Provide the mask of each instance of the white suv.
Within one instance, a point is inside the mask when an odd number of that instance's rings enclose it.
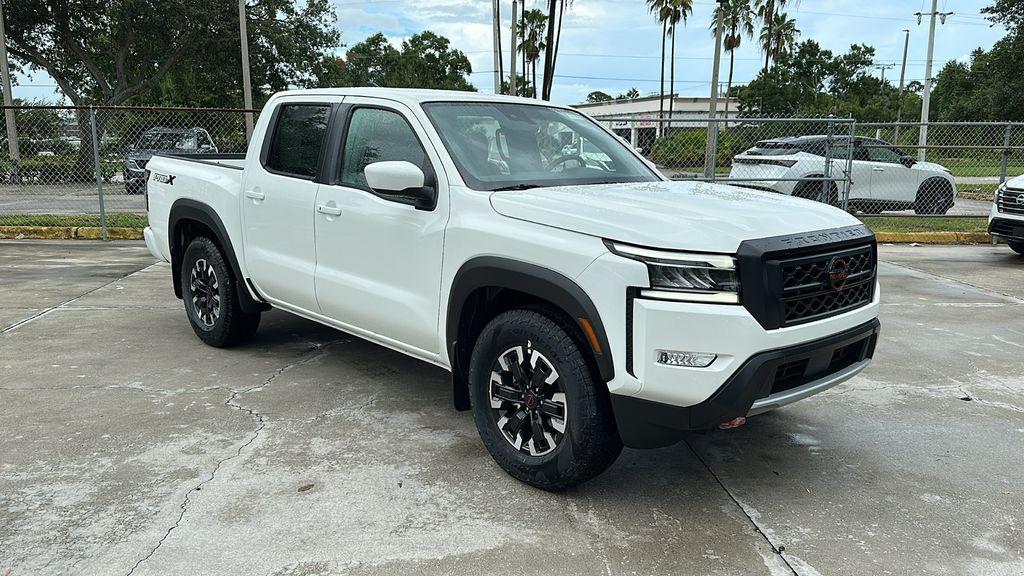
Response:
[[[496,462],[516,478],[545,489],[563,488],[593,477],[613,463],[623,446],[654,447],[676,443],[686,431],[713,428],[813,395],[855,375],[871,361],[879,329],[875,239],[852,215],[819,203],[722,185],[668,181],[612,133],[574,109],[525,99],[457,92],[353,88],[289,92],[273,96],[260,115],[246,156],[155,156],[148,166],[149,224],[144,237],[153,255],[172,263],[174,289],[197,336],[214,347],[240,344],[256,332],[262,311],[274,307],[354,334],[452,371],[454,407],[472,410],[482,441]],[[407,386],[421,385],[410,372]]]
[[[878,139],[858,137],[854,139],[850,178],[849,207],[867,213],[913,209],[917,214],[945,214],[954,204],[956,193],[955,180],[949,170],[938,164],[918,161],[892,145]],[[842,191],[838,183],[803,179],[825,178],[825,152],[831,158],[831,174],[833,178],[845,179],[849,137],[834,137],[832,145],[826,150],[827,136],[801,136],[764,140],[734,158],[729,177],[737,179],[736,185],[762,189],[838,205]]]
[[[1024,256],[1024,175],[1009,180],[999,187],[992,206],[989,219],[989,233],[995,238],[1007,243],[1011,249]]]

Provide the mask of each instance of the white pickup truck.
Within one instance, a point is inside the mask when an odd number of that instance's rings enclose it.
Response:
[[[452,371],[455,409],[471,409],[484,444],[496,462],[515,478],[547,490],[562,489],[594,477],[613,463],[623,446],[656,447],[678,442],[686,431],[740,424],[743,419],[815,394],[857,374],[871,361],[879,329],[875,237],[844,211],[812,201],[717,184],[667,181],[648,161],[590,118],[572,109],[519,98],[451,92],[363,88],[283,92],[272,97],[260,115],[246,155],[155,156],[148,165],[149,226],[144,235],[151,253],[172,264],[174,289],[197,336],[212,346],[239,344],[254,334],[262,312],[274,307],[340,329]]]

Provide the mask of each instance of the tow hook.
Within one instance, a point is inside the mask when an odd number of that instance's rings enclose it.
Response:
[[[731,420],[722,423],[718,425],[718,428],[722,430],[737,428],[745,424],[746,422],[746,418],[741,416]]]

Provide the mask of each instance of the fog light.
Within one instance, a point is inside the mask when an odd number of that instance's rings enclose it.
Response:
[[[709,366],[717,358],[717,354],[694,352],[685,352],[661,350],[656,350],[656,363],[671,366],[697,367],[701,368]]]

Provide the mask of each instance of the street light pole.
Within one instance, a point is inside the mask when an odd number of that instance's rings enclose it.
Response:
[[[918,156],[920,162],[925,160],[927,140],[931,85],[933,81],[932,74],[935,33],[937,16],[944,23],[947,16],[952,15],[952,12],[938,12],[937,0],[932,0],[931,11],[927,14],[930,18],[930,26],[922,106]],[[916,13],[919,25],[924,13]]]
[[[718,0],[715,41],[715,49],[711,85],[711,91],[709,103],[709,120],[707,130],[704,173],[705,178],[711,178],[714,174],[716,155],[718,129],[717,122],[717,111],[718,85],[723,29],[723,15],[722,0]]]
[[[493,90],[496,95],[501,93],[501,75],[500,70],[501,66],[500,55],[500,26],[499,22],[500,11],[499,0],[492,0],[492,8],[493,64]]]
[[[517,0],[512,0],[510,48],[510,69],[509,94],[514,96],[518,95],[517,70],[517,49],[516,45],[517,37],[517,12],[518,4]]]
[[[897,124],[894,129],[894,144],[898,145],[898,140],[902,111],[902,101],[905,85],[905,78],[907,58],[909,43],[909,38],[910,30],[904,28],[905,38],[901,70],[899,84],[899,90],[897,114],[896,120]]]
[[[16,177],[20,160],[20,154],[14,112],[12,107],[13,101],[6,45],[6,38],[4,26],[3,0],[0,0],[0,75],[2,81],[3,103],[5,107],[5,121],[7,134],[9,157],[12,163],[13,171]]]
[[[247,142],[251,140],[253,129],[253,118],[252,113],[248,111],[252,109],[253,104],[249,61],[246,14],[245,0],[239,0],[239,19],[241,52],[243,83],[243,92],[244,106],[246,110],[245,115],[246,138]]]

